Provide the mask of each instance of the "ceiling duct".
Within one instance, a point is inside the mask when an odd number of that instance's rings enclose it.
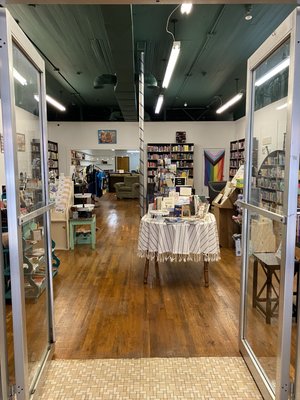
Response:
[[[117,87],[115,89],[115,95],[119,105],[120,109],[125,121],[137,121],[137,107],[135,83],[134,52],[134,44],[132,26],[133,28],[132,13],[131,5],[121,5],[117,7],[109,5],[106,5],[101,7],[103,17],[107,35],[112,53],[112,60],[115,67],[115,71],[118,81]]]
[[[97,76],[94,81],[94,85],[93,85],[95,89],[100,89],[104,88],[104,85],[113,85],[114,87],[115,88],[117,84],[117,79],[116,75],[110,74],[104,74]]]

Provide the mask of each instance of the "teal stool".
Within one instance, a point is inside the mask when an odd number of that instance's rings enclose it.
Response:
[[[75,237],[76,233],[76,226],[86,225],[90,225],[91,235],[90,243],[93,250],[94,248],[95,250],[96,238],[96,216],[94,215],[93,214],[92,218],[85,218],[71,219],[69,220],[70,234],[70,246],[71,250],[74,250],[74,245],[76,241]]]

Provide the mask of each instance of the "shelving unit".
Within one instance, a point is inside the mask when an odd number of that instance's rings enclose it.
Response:
[[[259,189],[260,187],[260,200],[264,208],[274,212],[280,212],[282,208],[283,203],[284,181],[285,151],[281,150],[277,150],[272,152],[266,157],[261,166],[258,172],[256,184]]]
[[[36,179],[41,179],[41,152],[40,143],[39,139],[33,139],[31,143],[31,151],[32,173],[32,177]],[[57,178],[59,175],[58,152],[58,145],[56,142],[48,141],[48,163],[49,173],[54,172]]]
[[[49,172],[55,172],[57,178],[59,176],[59,172],[58,153],[58,143],[50,141],[48,141],[48,164]]]
[[[193,163],[194,143],[177,144],[179,143],[149,143],[147,147],[147,171],[148,183],[152,183],[155,179],[161,169],[166,168],[170,165],[173,170],[176,167],[177,174],[186,173],[187,177],[193,178],[193,172],[194,168]],[[166,165],[166,159],[169,160],[170,164]]]
[[[241,139],[239,140],[231,141],[230,144],[230,162],[229,177],[232,178],[234,177],[240,166],[244,164],[245,158],[244,160],[245,143],[245,139]]]
[[[109,162],[109,160],[105,160],[99,161],[99,157],[96,157],[90,154],[80,151],[75,150],[71,150],[71,165],[75,166],[75,168],[79,168],[91,164],[96,164],[102,168],[103,169],[113,169],[113,163]],[[112,158],[110,157],[105,157],[108,158]]]

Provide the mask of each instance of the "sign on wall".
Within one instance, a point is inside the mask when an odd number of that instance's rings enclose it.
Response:
[[[223,179],[224,164],[225,156],[225,149],[208,149],[204,150],[204,185],[207,186],[209,181],[222,181]]]

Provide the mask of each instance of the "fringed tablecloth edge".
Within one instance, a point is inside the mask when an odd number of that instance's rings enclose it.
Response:
[[[157,261],[160,262],[164,262],[168,261],[175,262],[190,262],[188,261],[197,262],[205,261],[208,262],[215,262],[221,260],[220,253],[212,254],[203,253],[199,254],[184,254],[162,253],[161,254],[154,252],[150,252],[146,250],[138,250],[137,255],[141,258],[146,258],[150,260],[154,260],[157,255]]]

